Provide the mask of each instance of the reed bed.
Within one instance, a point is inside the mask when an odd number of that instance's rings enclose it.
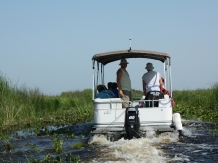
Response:
[[[93,117],[93,106],[91,97],[92,93],[92,89],[86,89],[82,91],[65,92],[58,96],[47,96],[42,93],[38,88],[30,89],[23,86],[19,88],[11,82],[5,76],[1,75],[0,78],[0,133],[6,133],[10,132],[15,129],[21,129],[33,127],[38,128],[49,124],[54,125],[78,123],[79,122],[91,121]]]
[[[213,123],[218,124],[218,83],[214,83],[209,89],[201,89],[191,90],[173,91],[173,97],[176,103],[174,110],[174,111],[178,111],[184,119],[191,119],[204,121]]]

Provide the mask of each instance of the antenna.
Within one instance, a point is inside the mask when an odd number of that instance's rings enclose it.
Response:
[[[129,38],[130,43],[130,47],[129,51],[131,51],[131,38]]]

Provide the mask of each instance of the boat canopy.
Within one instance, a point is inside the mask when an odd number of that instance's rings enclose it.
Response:
[[[109,64],[107,63],[113,62],[119,60],[123,58],[147,58],[162,61],[160,62],[165,62],[166,59],[171,57],[166,53],[153,51],[141,50],[118,50],[120,51],[115,51],[107,52],[96,54],[92,57],[93,62],[95,61],[99,62],[104,65]]]

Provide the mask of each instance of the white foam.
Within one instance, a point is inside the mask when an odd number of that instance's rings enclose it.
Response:
[[[88,144],[95,144],[97,145],[106,144],[110,142],[108,141],[106,136],[104,135],[96,135],[98,134],[95,135],[89,139]]]
[[[183,129],[183,135],[191,137],[189,136],[192,136],[192,132],[191,129],[189,129],[185,127]]]
[[[99,156],[92,161],[93,163],[98,162],[110,163],[114,162],[119,163],[143,163],[163,163],[169,161],[164,155],[164,153],[159,149],[158,148],[158,144],[163,143],[173,142],[178,140],[178,136],[172,133],[164,134],[161,135],[157,137],[152,134],[152,130],[148,138],[142,138],[136,139],[134,138],[130,140],[121,139],[117,141],[113,142],[108,141],[105,136],[94,136],[91,141],[88,142],[91,144],[97,144],[100,148],[99,152]]]

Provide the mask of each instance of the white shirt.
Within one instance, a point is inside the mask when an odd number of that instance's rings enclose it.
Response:
[[[142,76],[142,80],[146,83],[146,93],[152,91],[160,91],[160,85],[159,81],[161,77],[160,73],[156,72],[152,70],[153,71],[149,71]]]

